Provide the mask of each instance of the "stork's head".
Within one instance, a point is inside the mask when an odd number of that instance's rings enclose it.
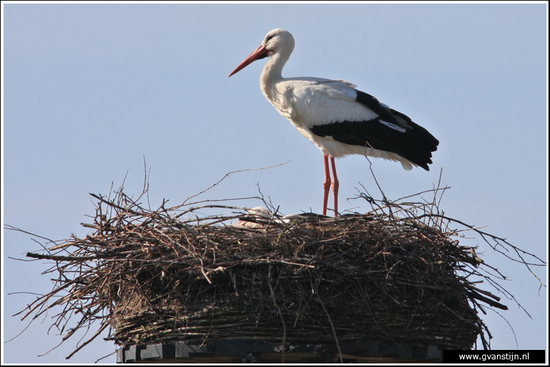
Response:
[[[283,29],[278,28],[267,33],[261,45],[236,67],[229,75],[229,77],[241,70],[254,61],[267,57],[270,57],[274,55],[281,55],[288,59],[294,48],[295,42],[291,33]]]

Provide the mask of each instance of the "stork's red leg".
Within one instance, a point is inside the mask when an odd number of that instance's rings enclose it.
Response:
[[[339,181],[337,177],[335,163],[334,157],[330,157],[332,167],[333,179],[332,185],[331,185],[333,193],[334,205],[334,216],[337,217],[338,215],[338,199]]]
[[[322,215],[326,215],[328,202],[328,196],[331,185],[331,181],[329,169],[328,157],[327,155],[323,155],[324,168],[325,178],[323,184],[324,191]]]

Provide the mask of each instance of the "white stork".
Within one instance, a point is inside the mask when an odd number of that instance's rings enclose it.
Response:
[[[440,142],[425,129],[415,123],[407,116],[381,103],[375,97],[354,88],[357,87],[347,81],[308,77],[282,78],[282,70],[294,48],[295,42],[293,36],[285,29],[274,29],[266,35],[261,45],[254,51],[228,75],[231,76],[256,60],[269,57],[263,69],[260,79],[261,90],[266,98],[280,114],[289,120],[300,133],[316,145],[323,154],[325,177],[324,181],[323,214],[326,216],[329,188],[333,188],[334,214],[338,215],[338,181],[334,159],[350,154],[358,154],[398,161],[402,164],[404,169],[409,170],[416,165],[428,170],[432,155]],[[329,168],[329,157],[332,167],[333,180],[331,180]]]

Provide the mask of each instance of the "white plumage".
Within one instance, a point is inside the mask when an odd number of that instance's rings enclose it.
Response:
[[[293,36],[287,31],[282,29],[274,29],[266,35],[261,45],[228,75],[231,76],[254,61],[265,57],[269,57],[260,77],[260,84],[263,94],[279,113],[290,121],[300,133],[314,143],[323,152],[325,168],[323,215],[326,215],[329,186],[332,186],[334,195],[334,212],[337,216],[337,200],[338,182],[334,159],[350,154],[359,154],[399,161],[405,169],[410,170],[414,166],[420,166],[428,170],[428,163],[432,163],[431,152],[437,149],[438,141],[426,130],[413,122],[405,115],[379,102],[376,98],[355,89],[355,85],[347,81],[308,77],[282,78],[282,69],[292,53],[295,44]],[[331,180],[328,165],[329,156],[332,164],[333,180]]]

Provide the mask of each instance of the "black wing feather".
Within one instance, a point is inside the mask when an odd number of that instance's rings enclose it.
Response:
[[[366,121],[344,121],[323,125],[318,125],[311,128],[312,133],[322,137],[329,136],[338,141],[347,144],[364,146],[395,153],[429,171],[428,164],[432,163],[432,152],[437,150],[439,141],[424,128],[414,122],[407,116],[397,111],[383,106],[375,97],[357,90],[357,101],[377,113],[379,117]],[[398,129],[392,128],[380,122],[381,120],[396,125]]]

